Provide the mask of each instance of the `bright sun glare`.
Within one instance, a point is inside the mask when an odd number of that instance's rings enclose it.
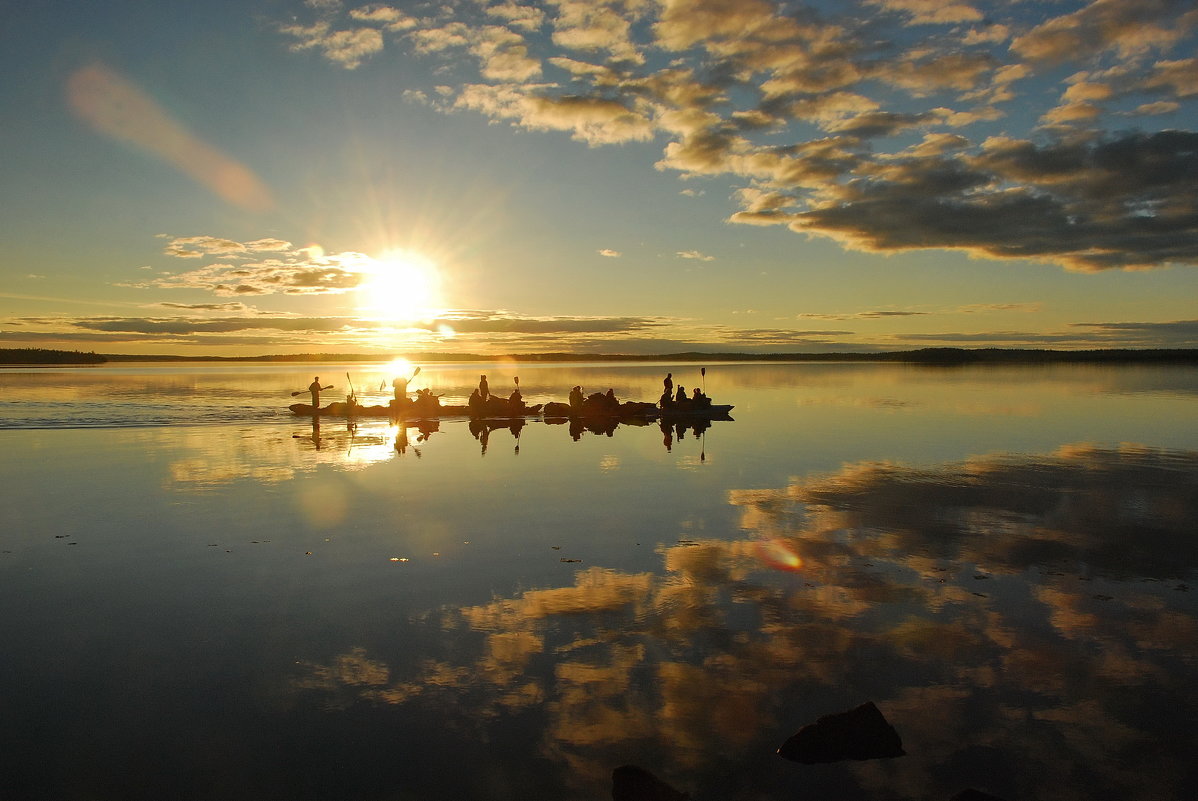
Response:
[[[436,265],[425,256],[409,251],[391,251],[378,258],[369,260],[363,265],[364,281],[356,288],[359,312],[373,319],[398,322],[427,320],[435,317],[442,305],[440,291],[440,276]]]

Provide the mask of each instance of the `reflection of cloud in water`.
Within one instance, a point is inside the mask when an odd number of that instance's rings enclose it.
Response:
[[[1040,458],[988,457],[930,470],[879,464],[850,465],[833,475],[797,480],[786,488],[734,492],[745,540],[692,539],[662,550],[663,574],[627,574],[595,567],[576,572],[573,586],[532,590],[483,605],[441,611],[445,654],[430,653],[413,675],[401,676],[357,647],[323,665],[310,665],[295,685],[336,702],[427,703],[442,716],[457,716],[458,698],[468,693],[477,721],[540,712],[539,749],[577,787],[602,787],[614,765],[648,758],[673,785],[719,797],[722,781],[760,798],[792,797],[796,782],[809,781],[772,753],[797,725],[872,697],[901,734],[909,757],[837,767],[840,797],[948,797],[964,786],[979,786],[1004,797],[1157,799],[1193,792],[1191,722],[1198,713],[1194,682],[1198,629],[1193,596],[1177,583],[1194,569],[1193,521],[1198,518],[1198,453],[1080,445]],[[773,548],[793,555],[802,565],[778,571]]]

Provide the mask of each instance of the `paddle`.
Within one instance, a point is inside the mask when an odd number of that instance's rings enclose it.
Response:
[[[706,367],[701,367],[702,391],[705,395],[705,381]]]
[[[309,390],[302,390],[300,391],[294,391],[290,393],[293,398],[299,395],[303,394]],[[321,387],[321,391],[330,390],[334,388],[332,384],[328,386]]]

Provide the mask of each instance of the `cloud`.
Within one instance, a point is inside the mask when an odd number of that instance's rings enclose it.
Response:
[[[436,59],[451,59],[456,82],[439,77],[436,107],[445,112],[469,111],[528,130],[561,131],[590,146],[662,141],[656,168],[693,176],[727,176],[743,206],[727,215],[735,223],[787,226],[799,235],[831,238],[849,249],[884,253],[920,249],[956,250],[990,260],[1034,260],[1080,271],[1154,268],[1198,263],[1193,184],[1196,159],[1191,130],[1126,130],[1126,114],[1169,115],[1198,94],[1198,61],[1184,48],[1198,27],[1198,12],[1181,0],[1099,0],[1082,6],[1045,6],[1033,16],[1025,4],[880,0],[820,11],[764,0],[559,0],[537,5],[505,0],[497,3],[444,5],[417,22],[389,6],[365,6],[346,15],[338,5],[322,6],[300,45],[321,49],[334,33],[352,33],[365,26],[406,51]],[[1040,78],[1058,65],[1067,85],[1059,99],[1039,92]],[[1022,118],[1041,120],[1042,130],[1016,134]],[[355,64],[370,53],[349,47],[346,58]]]
[[[197,311],[234,311],[241,312],[254,310],[252,308],[240,302],[235,301],[224,303],[196,303],[190,304],[166,302],[162,302],[156,305],[166,308]]]
[[[801,313],[795,316],[802,319],[839,320],[868,319],[881,319],[898,317],[919,316],[926,315],[931,312],[919,311],[885,310],[866,311],[849,313]]]
[[[533,130],[558,130],[571,132],[573,138],[593,146],[647,140],[654,135],[653,126],[645,115],[619,101],[604,98],[571,95],[553,96],[539,91],[547,87],[529,86],[498,86],[476,84],[463,87],[455,102],[456,107],[479,111],[495,118],[512,120],[516,125]]]
[[[983,14],[969,4],[948,2],[941,0],[867,0],[867,4],[875,6],[886,11],[897,12],[909,18],[909,24],[914,25],[952,24],[983,21]]]
[[[1123,58],[1130,58],[1150,52],[1167,50],[1198,25],[1198,12],[1183,0],[1146,0],[1130,3],[1119,0],[1096,0],[1078,11],[1052,18],[1012,41],[1011,48],[1015,53],[1032,60],[1059,62],[1069,59],[1081,60],[1110,51]]]
[[[355,69],[368,57],[383,50],[384,43],[383,36],[377,29],[364,27],[350,30],[333,30],[328,22],[319,22],[310,26],[293,25],[282,27],[281,32],[298,40],[292,46],[292,50],[299,51],[311,49],[317,50],[327,59],[349,70]]]
[[[204,235],[184,237],[174,237],[164,234],[160,237],[170,239],[163,251],[168,255],[183,258],[200,258],[206,255],[216,255],[227,258],[243,256],[259,252],[278,252],[285,253],[292,250],[292,243],[276,239],[262,239],[244,243],[222,238]]]
[[[678,251],[675,255],[679,258],[690,260],[695,260],[707,262],[715,260],[715,257],[708,255],[696,250],[688,250],[686,251]]]
[[[610,258],[620,258],[623,254],[619,251],[604,248],[597,251],[599,255]]]
[[[1133,346],[1193,348],[1198,347],[1198,320],[1182,320],[1167,322],[1127,322],[1073,323],[1074,327],[1086,329],[1101,337]]]

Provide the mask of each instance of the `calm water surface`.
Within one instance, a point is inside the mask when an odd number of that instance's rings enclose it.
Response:
[[[517,373],[527,401],[562,400],[572,384],[651,401],[666,369],[736,410],[704,430],[625,425],[598,433],[532,419],[524,427],[483,430],[456,419],[422,431],[373,420],[311,424],[284,409],[315,372],[310,366],[160,366],[0,371],[0,756],[0,799],[608,799],[613,767],[634,762],[698,800],[945,799],[968,786],[1013,799],[1157,799],[1197,797],[1198,643],[1198,373],[1191,368],[1129,367],[930,368],[889,365],[709,365],[704,378],[690,365],[426,365],[416,382],[461,403],[482,371],[506,395]],[[907,757],[806,767],[777,757],[776,748],[804,724],[872,699],[901,735]],[[319,374],[343,395],[347,369],[362,402],[383,402],[381,366],[320,365]]]

